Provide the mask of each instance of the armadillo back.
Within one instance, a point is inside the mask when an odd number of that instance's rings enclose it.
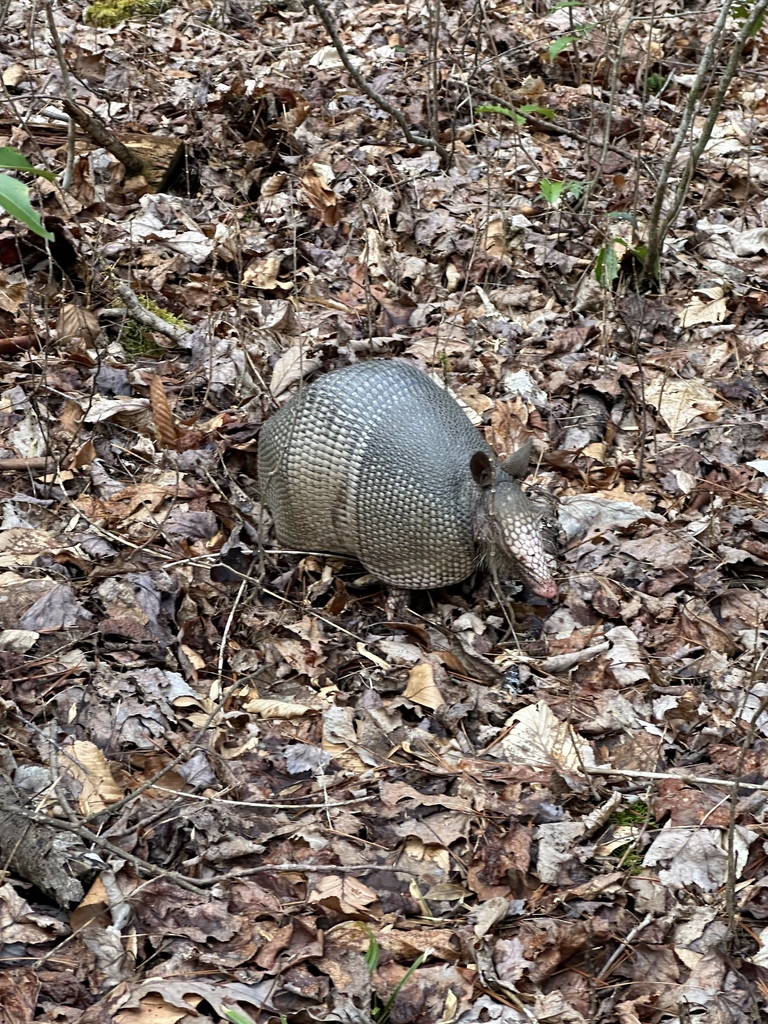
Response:
[[[330,373],[304,389],[261,428],[259,474],[263,499],[273,514],[279,543],[293,548],[354,555],[380,579],[397,586],[423,588],[445,585],[465,578],[476,564],[471,511],[479,496],[469,471],[469,462],[475,451],[492,452],[455,401],[417,368],[399,360],[373,360]]]

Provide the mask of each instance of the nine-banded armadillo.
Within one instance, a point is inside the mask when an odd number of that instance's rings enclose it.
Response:
[[[352,555],[379,579],[396,587],[423,589],[459,582],[484,563],[501,578],[522,578],[536,594],[551,599],[558,591],[548,569],[539,527],[539,516],[513,477],[523,474],[529,452],[516,453],[502,465],[454,398],[417,367],[402,360],[373,359],[334,371],[305,386],[261,428],[257,466],[262,499],[273,515],[279,544],[292,549]]]

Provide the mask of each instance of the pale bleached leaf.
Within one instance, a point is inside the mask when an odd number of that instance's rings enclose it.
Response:
[[[515,713],[509,720],[512,727],[500,743],[506,757],[515,764],[552,768],[566,775],[581,775],[583,766],[592,767],[595,763],[594,754],[589,743],[576,734],[569,722],[558,719],[546,703],[540,701]]]

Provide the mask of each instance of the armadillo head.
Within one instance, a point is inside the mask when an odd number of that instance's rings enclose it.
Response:
[[[551,575],[540,529],[540,515],[507,470],[509,461],[501,466],[494,466],[485,453],[477,453],[472,459],[470,466],[475,481],[480,487],[480,503],[476,513],[476,535],[483,557],[491,566],[495,566],[500,576],[520,577],[536,595],[549,599],[557,596],[557,586]],[[522,458],[516,463],[512,462],[509,467],[516,470]]]

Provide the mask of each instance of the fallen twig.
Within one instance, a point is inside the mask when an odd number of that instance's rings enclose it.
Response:
[[[363,93],[394,119],[402,131],[407,141],[411,144],[430,148],[436,151],[446,166],[450,161],[450,153],[435,139],[416,135],[411,131],[403,114],[374,90],[352,63],[340,38],[330,14],[322,0],[302,0],[307,8],[314,8],[329,34],[343,65]]]
[[[630,779],[665,780],[679,781],[693,784],[710,785],[725,787],[732,789],[736,787],[757,791],[768,791],[768,784],[757,784],[745,782],[738,779],[725,779],[687,774],[679,774],[672,772],[652,772],[636,770],[607,768],[608,767],[590,767],[585,766],[584,771],[586,775],[615,776]]]
[[[125,304],[126,308],[133,319],[145,326],[164,335],[177,343],[188,332],[178,328],[143,306],[134,292],[128,285],[114,277],[113,284],[116,292]]]
[[[73,121],[79,125],[86,135],[109,152],[124,165],[129,175],[140,175],[143,171],[143,162],[112,133],[100,119],[86,111],[73,101],[65,97],[62,101],[62,105]]]

